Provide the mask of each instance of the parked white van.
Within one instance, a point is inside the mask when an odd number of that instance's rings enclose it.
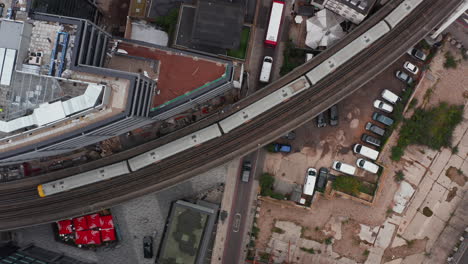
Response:
[[[358,167],[363,169],[374,174],[376,174],[379,170],[379,166],[374,163],[361,158],[359,158],[356,163],[356,164]]]
[[[353,149],[354,153],[356,153],[373,160],[375,160],[378,158],[379,152],[375,150],[368,147],[364,146],[360,144],[356,144]]]
[[[267,83],[269,82],[272,68],[273,58],[269,56],[265,56],[263,60],[263,62],[260,75],[260,82]]]
[[[387,89],[386,89],[381,93],[382,98],[389,102],[393,104],[395,104],[402,99],[394,93],[390,91]]]
[[[346,174],[353,175],[355,174],[356,169],[354,166],[344,163],[343,163],[339,161],[334,161],[332,168],[335,170]]]

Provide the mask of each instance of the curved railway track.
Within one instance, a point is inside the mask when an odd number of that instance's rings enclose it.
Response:
[[[49,197],[39,198],[36,191],[37,184],[48,179],[54,179],[67,176],[81,170],[89,170],[98,164],[91,164],[63,172],[59,172],[25,181],[21,181],[0,185],[0,231],[53,221],[59,219],[78,215],[108,207],[135,197],[171,186],[210,168],[221,164],[235,157],[248,152],[276,138],[286,132],[308,121],[332,104],[341,100],[363,85],[387,67],[409,48],[422,38],[455,8],[460,1],[426,0],[407,18],[388,34],[326,78],[317,85],[259,117],[255,120],[228,134],[136,172],[104,182]],[[313,62],[299,67],[293,72],[258,93],[258,95],[266,94],[272,89],[281,87],[313,68]],[[378,21],[400,1],[392,1],[352,33],[356,34],[364,32]],[[145,148],[151,148],[144,146],[117,155],[102,161],[112,163],[122,157],[143,152]],[[228,114],[221,113],[185,130],[189,130]],[[234,110],[249,102],[250,98],[234,106]],[[172,139],[167,137],[161,141]]]

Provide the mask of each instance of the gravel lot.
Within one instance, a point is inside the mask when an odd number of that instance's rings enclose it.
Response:
[[[221,166],[206,172],[178,185],[156,193],[152,193],[147,195],[111,208],[115,222],[120,232],[121,242],[114,248],[101,248],[95,251],[80,249],[60,243],[55,241],[52,230],[52,225],[48,224],[18,230],[14,232],[15,240],[22,246],[32,243],[38,246],[86,261],[95,262],[101,264],[127,264],[132,263],[145,264],[154,263],[154,259],[144,259],[143,255],[142,240],[144,236],[151,235],[157,230],[157,235],[154,240],[154,253],[156,255],[169,211],[172,202],[179,199],[192,198],[209,190],[213,191],[209,197],[211,201],[219,199],[220,195],[211,195],[214,193],[221,193],[218,191],[220,184],[224,183],[227,170],[227,166]]]

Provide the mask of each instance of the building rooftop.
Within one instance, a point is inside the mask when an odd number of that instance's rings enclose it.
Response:
[[[196,10],[195,18],[193,26],[191,43],[198,45],[212,46],[225,49],[235,49],[239,47],[242,27],[244,18],[244,10],[243,6],[240,2],[234,3],[229,1],[217,0],[199,0]]]
[[[158,254],[158,262],[180,264],[200,264],[204,263],[207,256],[208,247],[216,218],[218,206],[217,205],[201,201],[195,204],[179,200],[174,203],[168,220],[168,226],[165,232],[161,247]]]
[[[161,107],[179,97],[187,94],[194,90],[217,80],[225,75],[227,68],[226,62],[224,62],[198,55],[189,55],[188,53],[178,52],[171,50],[157,49],[150,47],[127,42],[120,42],[118,48],[127,52],[129,56],[143,58],[159,62],[158,83],[158,90],[153,100],[153,108]]]

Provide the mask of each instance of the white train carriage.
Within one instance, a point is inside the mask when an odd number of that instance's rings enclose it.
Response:
[[[78,174],[58,180],[42,184],[37,186],[38,192],[40,197],[43,197],[66,191],[87,185],[120,176],[126,174],[130,172],[126,160],[121,162],[106,166],[93,170]]]
[[[269,110],[295,95],[307,89],[311,86],[305,77],[301,77],[287,85],[239,111],[232,115],[224,119],[219,122],[220,126],[224,133],[228,133],[232,130],[250,121],[256,117]]]
[[[391,28],[393,28],[405,18],[415,9],[416,9],[423,0],[406,0],[396,7],[384,20],[389,24]]]
[[[347,45],[332,56],[307,73],[306,75],[310,82],[314,85],[320,81],[339,67],[348,61],[353,57],[368,47],[373,43],[390,31],[390,29],[386,23],[382,21],[377,24],[360,36]]]
[[[132,171],[136,171],[142,168],[150,165],[188,149],[196,146],[213,139],[218,137],[222,135],[220,130],[217,124],[215,124],[183,137],[166,144],[147,152],[134,157],[128,160],[128,163]]]

